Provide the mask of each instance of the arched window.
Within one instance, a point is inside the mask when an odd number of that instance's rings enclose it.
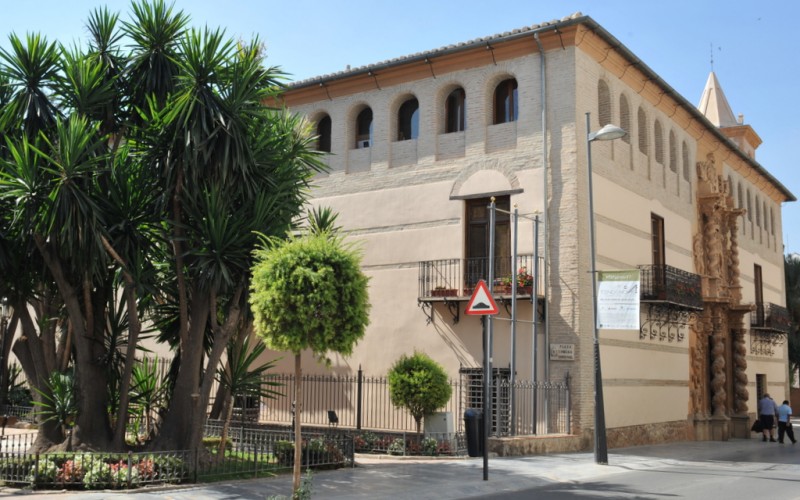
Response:
[[[647,122],[647,118],[643,108],[639,107],[637,115],[638,123],[638,141],[639,151],[645,155],[649,154],[648,149]]]
[[[683,177],[687,182],[691,183],[691,174],[689,154],[689,149],[687,143],[684,141],[682,145],[682,159]]]
[[[744,204],[745,202],[743,192],[742,184],[739,182],[737,182],[737,199],[738,203],[737,208],[743,209],[745,205]],[[742,215],[741,228],[743,234],[746,234],[745,215]]]
[[[775,234],[775,218],[774,211],[773,207],[770,207],[770,231],[772,236],[776,235]]]
[[[660,121],[656,120],[654,124],[654,138],[655,158],[657,162],[663,165],[664,163],[664,147],[663,130]]]
[[[753,230],[753,214],[752,207],[751,194],[749,189],[746,190],[746,198],[747,208],[746,206],[747,214],[747,219],[750,227],[751,239],[754,235]]]
[[[449,94],[445,102],[445,133],[460,132],[465,130],[466,120],[465,92],[463,88],[457,88]]]
[[[737,183],[737,195],[738,203],[737,208],[741,209],[744,208],[743,188],[742,187],[741,183]]]
[[[601,127],[607,124],[611,123],[611,100],[610,91],[607,83],[603,80],[599,80],[598,85],[598,112],[599,124]]]
[[[628,133],[622,137],[623,141],[629,144],[632,131],[630,127],[631,122],[630,115],[630,109],[628,101],[625,95],[621,93],[620,98],[620,127]]]
[[[360,112],[357,117],[356,122],[355,147],[359,149],[371,147],[372,141],[372,128],[373,116],[371,108],[367,107]]]
[[[673,173],[677,173],[677,150],[676,137],[674,131],[670,130],[669,137],[669,168]]]
[[[735,207],[737,202],[736,199],[736,194],[734,188],[734,183],[731,175],[729,175],[727,179],[730,195],[734,202],[733,204]]]
[[[761,228],[761,204],[758,196],[755,196],[756,219],[756,227]]]
[[[516,79],[508,79],[503,81],[496,87],[494,95],[494,124],[498,124],[516,121],[518,118],[518,85]]]
[[[317,150],[323,152],[331,152],[331,137],[332,125],[330,116],[326,115],[317,122],[316,134],[317,132]]]
[[[401,141],[417,138],[419,133],[419,104],[417,98],[412,98],[405,101],[401,106],[398,113],[398,133],[397,140]]]

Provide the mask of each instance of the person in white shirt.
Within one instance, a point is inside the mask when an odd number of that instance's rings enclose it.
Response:
[[[778,441],[780,444],[784,444],[784,435],[788,436],[793,445],[796,441],[790,419],[792,414],[792,410],[787,400],[784,400],[781,406],[779,406],[777,410],[778,424]]]

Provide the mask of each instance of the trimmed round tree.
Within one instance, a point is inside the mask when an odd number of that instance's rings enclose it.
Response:
[[[369,304],[367,287],[368,279],[360,270],[360,255],[353,247],[345,244],[339,236],[326,231],[309,231],[301,236],[291,236],[285,240],[274,238],[265,240],[256,252],[256,263],[253,268],[250,302],[254,318],[255,331],[271,349],[292,352],[295,356],[296,400],[294,472],[294,492],[299,489],[302,452],[300,427],[302,406],[301,351],[311,350],[316,357],[327,362],[327,353],[333,352],[346,356],[352,353],[353,347],[363,337],[368,321]]]
[[[446,373],[442,366],[425,354],[416,351],[412,356],[403,355],[393,366],[388,375],[391,402],[398,408],[406,408],[415,420],[418,436],[420,433],[422,419],[447,404],[451,396],[452,390]]]

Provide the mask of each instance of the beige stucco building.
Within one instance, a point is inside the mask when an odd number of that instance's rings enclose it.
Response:
[[[594,417],[593,320],[586,112],[593,131],[610,122],[629,132],[622,140],[591,143],[597,268],[601,270],[642,270],[639,330],[599,330],[609,446],[676,439],[723,439],[749,436],[747,417],[755,412],[756,395],[768,391],[778,399],[789,393],[785,330],[781,204],[796,198],[755,159],[760,139],[751,127],[735,117],[714,74],[710,74],[699,106],[686,100],[592,18],[576,14],[568,18],[295,83],[285,95],[286,105],[315,124],[330,172],[316,178],[312,202],[339,212],[337,224],[362,245],[364,270],[370,277],[371,325],[350,359],[333,358],[330,369],[306,360],[305,371],[383,375],[401,354],[422,350],[442,364],[453,377],[479,373],[483,357],[481,320],[463,313],[473,285],[486,276],[488,256],[488,204],[493,196],[499,209],[520,214],[516,228],[508,213],[497,212],[495,290],[501,311],[493,322],[493,364],[499,376],[520,380],[561,381],[569,374],[571,389],[571,433],[585,439],[592,434]],[[539,286],[518,289],[513,333],[511,295],[501,281],[524,266]],[[518,256],[511,269],[515,242]]]

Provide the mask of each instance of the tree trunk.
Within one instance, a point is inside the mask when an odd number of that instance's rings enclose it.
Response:
[[[227,409],[229,405],[230,392],[223,384],[219,384],[215,396],[214,403],[210,412],[209,419],[220,419],[224,418],[223,415],[227,414]]]
[[[302,444],[301,427],[302,401],[302,380],[301,355],[299,351],[295,355],[295,413],[294,418],[295,446],[293,476],[293,495],[296,499],[299,492],[301,480]]]
[[[200,403],[200,381],[204,356],[203,341],[208,313],[208,303],[201,294],[195,294],[191,317],[191,327],[189,331],[189,341],[180,345],[180,365],[168,408],[158,436],[150,444],[149,448],[157,451],[174,450],[194,450],[199,446],[206,410]]]
[[[229,429],[231,423],[233,411],[233,403],[231,402],[228,407],[223,424],[221,435],[221,440],[219,446],[217,457],[220,462],[224,457],[228,435]]]
[[[129,331],[125,362],[121,379],[119,385],[120,399],[117,414],[117,419],[112,438],[114,446],[120,449],[124,446],[125,435],[130,397],[129,388],[141,326],[138,315],[138,307],[136,299],[136,283],[128,268],[127,264],[114,249],[104,236],[101,242],[111,257],[123,267],[123,277],[126,285],[123,290],[128,316]]]
[[[7,405],[9,392],[9,360],[12,344],[13,337],[16,332],[18,321],[15,313],[8,322],[4,318],[0,319],[3,324],[2,338],[0,345],[2,363],[0,367],[0,389],[0,405]]]
[[[35,234],[35,243],[55,282],[71,323],[74,328],[75,368],[78,409],[74,439],[76,444],[97,449],[110,449],[111,437],[107,408],[108,398],[106,369],[99,361],[105,354],[103,338],[103,320],[106,288],[101,284],[90,294],[86,294],[90,299],[84,299],[86,309],[82,308],[78,289],[69,281],[57,252],[50,245],[42,235]],[[96,300],[102,306],[97,309],[91,300]],[[95,328],[87,329],[87,325],[99,325]]]

